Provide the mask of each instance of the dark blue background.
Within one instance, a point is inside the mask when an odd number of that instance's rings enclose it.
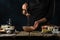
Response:
[[[0,0],[0,25],[3,24],[7,24],[8,19],[11,18],[12,22],[12,25],[15,25],[17,30],[21,30],[21,29],[23,25],[27,25],[27,20],[26,16],[23,15],[21,11],[22,11],[21,7],[25,0]],[[59,0],[55,0],[55,13],[53,19],[51,19],[50,23],[56,25],[60,25],[60,4],[59,6],[60,2]]]

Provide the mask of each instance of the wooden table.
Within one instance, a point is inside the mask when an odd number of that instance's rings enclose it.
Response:
[[[60,39],[60,36],[60,34],[42,34],[41,32],[37,31],[30,32],[30,35],[29,32],[22,31],[17,34],[0,34],[0,40],[2,39],[2,40],[6,39],[6,40],[10,39],[8,40],[15,40],[18,39],[18,40],[22,39],[20,40],[24,39],[24,38],[29,40],[30,39],[34,39],[32,40],[37,39],[35,40],[42,38],[40,39],[45,39],[43,38],[47,39],[48,38],[48,40],[49,40],[49,37],[51,40],[51,38],[55,36],[55,37],[59,37],[59,38],[55,39],[57,38],[54,38],[54,40],[57,39],[55,40]],[[36,36],[37,36],[37,37],[36,38]]]
[[[11,36],[59,36],[60,38],[60,34],[54,34],[42,33],[38,31],[36,31],[30,32],[30,35],[29,32],[21,31],[22,32],[20,32],[16,34],[15,33],[13,34],[0,34],[0,37]]]

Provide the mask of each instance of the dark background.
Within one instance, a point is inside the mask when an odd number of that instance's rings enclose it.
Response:
[[[59,3],[60,5],[60,0],[55,0],[55,13],[53,19],[52,18],[51,23],[56,25],[60,25],[60,7]]]
[[[24,2],[25,4],[25,0],[0,0],[0,25],[7,24],[9,24],[7,22],[9,19],[9,17],[12,21],[12,25],[15,25],[16,27],[16,29],[21,30],[21,28],[22,26],[27,24],[27,21],[26,16],[23,15],[21,11],[22,10],[21,7]]]
[[[7,22],[10,17],[12,21],[12,25],[15,25],[17,30],[21,30],[21,29],[23,25],[27,25],[27,20],[26,16],[23,15],[21,11],[22,10],[21,7],[25,0],[0,0],[0,25],[5,24],[9,24]],[[51,19],[50,23],[56,25],[60,25],[60,4],[59,6],[60,2],[59,0],[55,0],[55,13],[53,19]]]

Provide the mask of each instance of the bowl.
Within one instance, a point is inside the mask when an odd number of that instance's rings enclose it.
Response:
[[[23,26],[23,30],[29,32],[34,30],[34,27],[32,26]]]

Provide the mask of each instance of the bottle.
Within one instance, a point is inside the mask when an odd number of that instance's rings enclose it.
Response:
[[[11,22],[11,18],[9,18],[8,23],[8,25],[12,25]]]

